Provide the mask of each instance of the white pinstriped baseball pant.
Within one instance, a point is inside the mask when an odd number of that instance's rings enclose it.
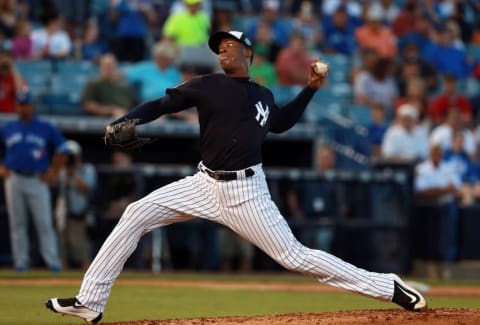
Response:
[[[320,282],[386,301],[391,301],[394,289],[392,274],[386,274],[371,272],[358,268],[326,252],[305,247],[294,237],[287,223],[271,199],[261,164],[251,167],[256,174],[246,179],[244,171],[237,172],[239,179],[231,181],[217,181],[200,171],[193,175],[159,188],[143,198],[129,205],[124,212],[118,224],[106,240],[85,275],[77,299],[83,304],[94,311],[103,312],[114,282],[127,259],[134,251],[141,236],[159,227],[197,217],[203,218],[223,224],[254,244],[286,269],[302,273],[312,277]]]

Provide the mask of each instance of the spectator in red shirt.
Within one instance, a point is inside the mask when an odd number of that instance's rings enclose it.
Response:
[[[409,32],[412,32],[415,28],[416,19],[418,10],[415,1],[409,0],[399,14],[392,23],[392,30],[394,34],[398,37],[400,37]]]
[[[0,51],[0,113],[14,113],[16,105],[16,93],[25,90],[26,86],[23,79],[18,71],[15,66],[10,52],[4,51]]]
[[[433,99],[430,104],[429,109],[429,114],[434,124],[438,124],[443,123],[449,109],[454,107],[460,111],[461,115],[470,120],[472,116],[472,109],[471,104],[467,97],[463,95],[458,93],[457,88],[457,78],[453,75],[446,75],[444,78],[443,92]]]
[[[281,50],[276,61],[276,67],[279,84],[286,86],[292,86],[304,84],[308,75],[313,58],[311,58],[307,49],[305,36],[299,32],[293,32],[290,37],[289,46]]]

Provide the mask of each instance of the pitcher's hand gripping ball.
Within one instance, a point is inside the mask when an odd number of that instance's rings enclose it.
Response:
[[[108,146],[113,147],[117,147],[123,150],[130,151],[140,148],[149,143],[153,142],[152,138],[140,137],[136,134],[136,125],[139,120],[129,120],[112,125],[108,125],[105,130],[104,142]]]
[[[314,68],[315,72],[320,75],[323,76],[327,75],[329,70],[329,65],[321,61],[317,61],[316,63],[315,61]]]

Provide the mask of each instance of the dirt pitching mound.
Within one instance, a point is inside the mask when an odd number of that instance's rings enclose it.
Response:
[[[468,309],[438,308],[419,313],[406,311],[397,309],[393,310],[368,310],[336,312],[316,313],[303,313],[279,315],[270,315],[246,317],[229,317],[207,318],[164,320],[150,320],[123,322],[107,323],[101,323],[104,325],[218,325],[216,324],[229,325],[237,324],[246,325],[322,325],[353,324],[357,325],[362,324],[368,325],[377,324],[397,324],[406,325],[429,324],[442,325],[453,324],[472,325],[480,324],[480,309]]]

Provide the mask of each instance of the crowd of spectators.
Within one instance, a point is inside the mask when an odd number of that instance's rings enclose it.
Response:
[[[194,71],[198,74],[218,70],[217,66],[206,45],[210,33],[220,29],[243,29],[254,42],[255,53],[260,54],[253,67],[252,76],[256,81],[266,85],[295,86],[304,83],[302,75],[314,58],[332,55],[345,55],[349,62],[354,62],[350,77],[345,82],[351,84],[352,103],[371,107],[375,104],[383,104],[389,121],[393,118],[395,108],[408,99],[408,82],[418,76],[424,83],[426,102],[422,103],[420,115],[428,117],[437,125],[446,106],[454,106],[453,102],[442,100],[444,107],[426,107],[440,105],[433,97],[442,89],[444,77],[451,81],[454,77],[463,93],[467,82],[478,79],[478,59],[470,49],[480,46],[475,42],[479,39],[478,3],[467,0],[420,1],[398,0],[341,1],[337,0],[312,1],[306,0],[289,1],[267,0],[182,0],[160,1],[148,0],[60,1],[3,0],[0,5],[0,37],[3,49],[8,49],[15,60],[81,60],[98,63],[104,54],[112,55],[122,66],[119,77],[138,92],[140,100],[147,100],[163,94],[165,88],[179,83],[182,70]],[[459,98],[462,111],[469,108],[470,114],[477,113]],[[445,88],[445,93],[451,97],[455,96],[455,90]]]
[[[81,107],[85,114],[95,116],[118,117],[139,102],[153,99],[163,95],[166,89],[200,74],[217,71],[219,67],[207,46],[208,35],[218,30],[243,29],[253,41],[255,54],[251,71],[251,78],[265,86],[298,91],[298,87],[304,84],[309,65],[316,58],[343,57],[348,64],[343,67],[331,65],[330,75],[335,75],[335,69],[348,69],[345,79],[339,81],[331,78],[326,87],[328,93],[337,81],[343,83],[347,92],[348,105],[360,107],[370,122],[365,124],[370,150],[367,154],[372,164],[379,161],[406,162],[416,165],[416,190],[420,199],[456,199],[464,205],[473,204],[480,196],[480,129],[477,125],[480,117],[480,2],[470,0],[293,0],[289,1],[269,0],[103,0],[99,1],[33,0],[0,0],[0,112],[13,113],[15,93],[26,87],[33,87],[27,70],[21,76],[15,65],[38,61],[65,62],[89,62],[98,69],[97,75],[89,76],[82,89],[78,89]],[[191,122],[196,119],[194,110],[169,117]],[[301,218],[300,205],[292,193],[289,207]],[[328,157],[331,148],[323,150]]]

